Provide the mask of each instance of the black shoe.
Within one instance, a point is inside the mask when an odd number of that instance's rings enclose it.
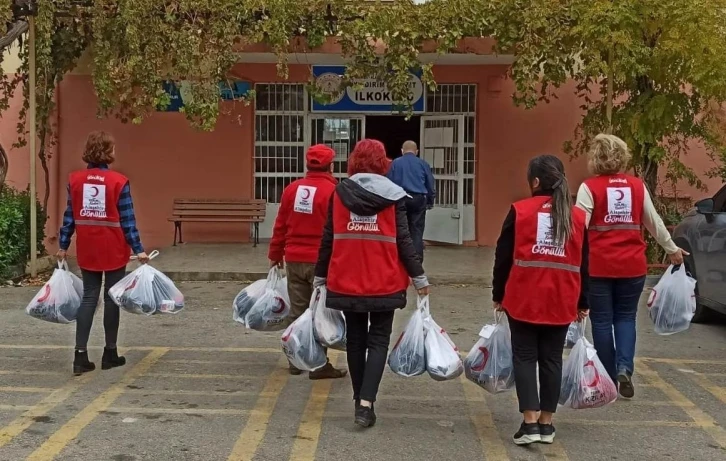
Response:
[[[625,398],[630,399],[634,397],[635,392],[633,383],[631,375],[628,373],[623,371],[618,374],[617,379],[618,386],[620,395]]]
[[[366,428],[371,427],[375,424],[377,419],[373,407],[368,407],[358,406],[355,411],[355,424]]]
[[[126,364],[126,359],[122,356],[118,356],[118,352],[116,348],[112,349],[104,348],[104,352],[102,358],[102,369],[106,370],[122,366]]]
[[[73,366],[73,373],[76,377],[84,373],[94,371],[95,369],[95,364],[89,361],[87,351],[80,351],[76,350],[75,352]]]
[[[555,427],[551,424],[539,424],[540,435],[540,439],[541,443],[550,444],[554,443],[555,433]]]
[[[529,444],[541,442],[540,425],[537,423],[532,423],[528,424],[523,422],[520,427],[517,433],[514,435],[513,440],[516,445],[529,445]]]

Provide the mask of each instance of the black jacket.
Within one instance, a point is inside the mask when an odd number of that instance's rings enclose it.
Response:
[[[510,211],[505,219],[500,236],[497,243],[495,254],[495,260],[493,272],[493,302],[498,303],[502,303],[505,293],[506,286],[514,260],[515,240],[515,229],[516,215],[515,208],[511,207]],[[589,248],[587,231],[587,227],[584,228],[584,238],[582,251],[581,274],[581,290],[578,303],[578,307],[582,310],[589,309],[589,303],[588,299],[589,289]],[[547,193],[537,193],[534,195],[551,195]]]
[[[397,245],[399,257],[407,272],[418,288],[428,285],[420,259],[416,252],[409,232],[404,199],[392,200],[367,190],[352,180],[346,178],[336,188],[335,194],[331,200],[326,224],[324,228],[318,261],[315,270],[316,279],[326,279],[337,275],[328,273],[329,266],[333,249],[333,201],[336,194],[351,212],[361,216],[372,216],[395,204],[396,210]],[[391,295],[383,296],[348,296],[328,290],[327,295],[327,306],[334,309],[353,312],[374,312],[389,311],[406,307],[406,290]]]

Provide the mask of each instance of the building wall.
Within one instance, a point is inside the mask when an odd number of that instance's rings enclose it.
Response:
[[[253,194],[254,115],[252,107],[227,104],[214,132],[199,132],[189,126],[181,113],[154,113],[140,125],[123,124],[114,119],[99,120],[96,116],[96,101],[90,76],[85,72],[75,72],[63,81],[58,92],[58,116],[60,144],[52,161],[50,219],[47,229],[54,234],[61,221],[65,200],[65,185],[68,172],[83,167],[80,156],[87,132],[97,129],[109,130],[116,138],[118,158],[115,168],[130,177],[140,229],[146,247],[150,249],[171,245],[174,227],[168,221],[174,198],[250,198]],[[569,88],[562,89],[559,99],[530,111],[515,107],[511,100],[512,84],[504,78],[506,66],[436,66],[434,73],[439,83],[476,83],[478,87],[477,120],[476,214],[477,234],[475,245],[493,245],[511,202],[529,195],[524,173],[530,157],[545,153],[562,154],[562,143],[571,137],[580,115],[577,102]],[[236,224],[185,225],[185,240],[192,242],[238,242],[249,240],[249,228]],[[282,82],[273,64],[245,64],[236,66],[233,74],[252,82]],[[28,182],[27,149],[11,150],[10,184],[23,188]],[[587,174],[582,158],[571,162],[564,156],[573,193]],[[0,137],[7,147],[14,138],[15,126],[12,111],[1,120]],[[686,162],[698,171],[705,171],[711,164],[701,150],[695,149]],[[305,65],[291,65],[289,82],[308,82],[309,67]],[[709,181],[710,191],[717,190],[721,182]],[[702,194],[683,188],[697,197]],[[50,240],[49,249],[53,249],[55,242]]]

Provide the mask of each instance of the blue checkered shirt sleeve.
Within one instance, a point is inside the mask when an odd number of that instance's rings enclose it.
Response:
[[[122,189],[118,202],[118,209],[120,220],[120,224],[127,242],[135,255],[145,251],[141,243],[140,234],[137,228],[136,220],[129,182],[127,182]]]
[[[63,223],[59,233],[59,248],[67,251],[70,246],[72,238],[75,231],[75,224],[72,206],[70,189],[70,185],[68,185],[67,190],[68,197],[66,210],[63,217]]]

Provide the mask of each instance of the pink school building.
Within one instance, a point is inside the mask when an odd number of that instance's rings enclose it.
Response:
[[[423,61],[433,61],[437,90],[428,92],[412,74],[416,113],[409,121],[392,113],[384,88],[372,81],[362,91],[346,94],[332,105],[321,107],[310,100],[305,89],[312,73],[322,85],[344,71],[344,61],[334,47],[290,56],[290,78],[284,81],[276,74],[275,57],[260,46],[242,54],[232,73],[257,93],[251,106],[221,102],[225,110],[213,132],[200,132],[190,127],[181,113],[171,111],[157,112],[138,125],[124,124],[114,119],[97,119],[94,92],[87,60],[62,81],[57,96],[58,145],[50,161],[50,193],[47,249],[54,252],[66,199],[65,186],[69,172],[82,167],[81,150],[89,130],[105,129],[116,137],[118,161],[113,167],[130,177],[143,242],[148,249],[172,245],[174,229],[169,220],[174,198],[241,199],[258,198],[267,200],[267,218],[260,229],[262,239],[269,238],[283,186],[304,174],[304,153],[309,144],[327,143],[336,150],[336,173],[345,172],[347,156],[357,140],[366,137],[382,140],[393,157],[407,138],[419,142],[421,154],[433,166],[438,190],[436,206],[428,216],[426,239],[435,242],[471,245],[494,245],[510,203],[529,194],[524,176],[530,157],[547,152],[564,156],[573,192],[587,175],[584,160],[568,161],[562,153],[562,143],[571,138],[581,113],[569,88],[562,89],[559,99],[529,111],[514,106],[510,96],[514,88],[505,75],[513,57],[488,54],[422,54]],[[250,227],[238,224],[185,224],[185,242],[249,242]],[[9,185],[24,189],[28,183],[28,149],[10,149]],[[11,111],[0,122],[0,138],[7,149],[15,139],[16,113]],[[696,148],[685,161],[701,173],[710,167],[709,159]],[[43,172],[38,170],[39,197],[44,193]],[[682,192],[697,197],[700,193],[683,187]],[[4,72],[13,72],[11,58]],[[712,181],[711,192],[721,185]]]

